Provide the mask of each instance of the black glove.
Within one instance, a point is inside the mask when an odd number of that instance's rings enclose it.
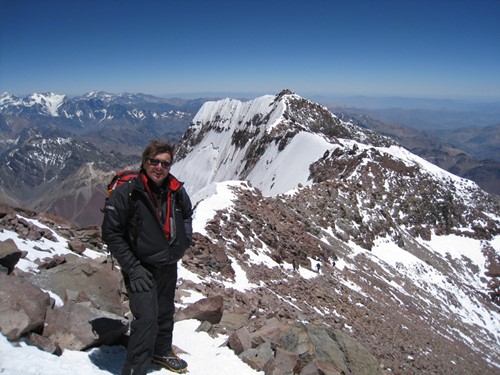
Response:
[[[152,274],[141,265],[140,264],[135,266],[129,273],[130,288],[132,292],[144,292],[150,290],[153,285],[153,278]]]

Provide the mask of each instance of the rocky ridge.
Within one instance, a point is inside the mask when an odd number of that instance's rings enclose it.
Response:
[[[493,301],[498,301],[499,260],[492,260],[489,270],[491,289],[486,293],[480,291],[472,292],[466,280],[477,271],[474,267],[466,269],[460,261],[448,260],[432,255],[422,242],[407,233],[400,233],[401,247],[423,260],[418,272],[424,274],[433,273],[445,275],[449,283],[459,287],[452,294],[444,285],[431,285],[407,272],[402,265],[399,271],[379,263],[369,251],[353,251],[348,239],[329,238],[326,242],[314,229],[314,216],[310,219],[306,210],[317,213],[330,211],[325,207],[317,211],[312,205],[323,200],[317,195],[327,187],[318,186],[297,197],[266,198],[249,188],[235,188],[237,198],[232,209],[220,211],[206,227],[212,244],[204,242],[203,253],[195,247],[185,262],[193,271],[234,277],[229,266],[235,262],[246,270],[249,280],[257,286],[239,298],[248,302],[250,295],[258,295],[250,304],[263,301],[253,307],[292,321],[299,320],[345,330],[378,358],[384,368],[390,368],[393,373],[457,373],[470,374],[491,371],[488,364],[478,357],[479,352],[488,353],[485,357],[495,356],[495,339],[491,336],[477,337],[478,327],[461,321],[459,313],[451,311],[443,306],[461,306],[464,296],[471,297],[476,305],[491,311],[499,311]],[[313,270],[318,258],[322,265],[321,276],[306,280],[289,269],[294,259],[302,267]],[[276,267],[271,269],[252,259],[263,253],[276,262]],[[367,232],[360,228],[342,226],[355,242]],[[208,258],[219,259],[209,269],[204,261]],[[475,343],[471,346],[461,338],[464,333]],[[346,264],[342,267],[331,267],[331,260]],[[221,256],[221,244],[226,244],[226,257]],[[485,243],[484,252],[492,251]],[[348,220],[350,214],[346,211],[343,216]]]

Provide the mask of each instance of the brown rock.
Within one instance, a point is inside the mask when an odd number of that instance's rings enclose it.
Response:
[[[220,322],[222,316],[223,306],[223,297],[219,295],[218,296],[202,299],[188,306],[176,314],[176,320],[195,319],[202,321],[207,321],[212,324],[216,324]]]
[[[76,240],[72,241],[69,241],[68,243],[68,247],[69,249],[77,254],[81,255],[86,249],[86,245],[80,241]]]
[[[248,331],[246,328],[241,328],[232,333],[229,337],[228,342],[228,346],[238,355],[252,347],[252,340]]]
[[[18,262],[21,257],[22,253],[18,248],[15,242],[11,238],[4,241],[0,241],[0,265],[6,268],[9,274],[14,270],[15,266]]]
[[[43,327],[45,316],[51,302],[50,295],[20,277],[12,276],[8,276],[0,272],[0,332],[6,336],[9,340],[14,340],[19,338],[26,333]]]
[[[46,290],[50,290],[56,293],[63,301],[68,295],[75,296],[73,300],[77,301],[76,296],[90,301],[100,309],[122,316],[125,311],[122,304],[124,297],[122,293],[122,276],[120,272],[112,269],[109,264],[103,264],[73,255],[64,257],[68,262],[56,266],[41,273],[30,276],[29,280],[36,285]]]
[[[241,359],[251,367],[256,370],[259,371],[263,370],[266,365],[269,361],[274,361],[274,354],[270,342],[265,342],[256,348],[252,348],[245,351],[240,354],[239,357]]]
[[[51,340],[62,348],[76,350],[84,350],[90,347],[100,345],[113,345],[119,343],[127,331],[128,327],[127,322],[120,316],[82,304],[75,304],[70,302],[65,304],[63,308],[56,309],[48,311],[43,332],[43,336]]]
[[[32,332],[29,336],[28,340],[28,344],[34,346],[35,346],[41,350],[59,356],[62,354],[62,350],[60,346],[55,343],[51,340],[47,338]]]

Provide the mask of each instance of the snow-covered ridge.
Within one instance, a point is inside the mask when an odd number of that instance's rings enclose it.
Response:
[[[59,116],[58,112],[58,108],[62,105],[67,96],[63,95],[60,95],[52,93],[40,94],[35,93],[29,96],[26,101],[28,106],[40,105],[47,110],[50,115],[57,117]]]
[[[442,179],[452,180],[457,186],[478,189],[476,184],[451,174],[398,146],[393,142],[386,146],[375,146],[369,142],[370,132],[350,123],[343,122],[325,109],[321,112],[321,107],[292,93],[283,93],[276,96],[267,95],[247,102],[231,99],[206,102],[193,119],[189,130],[189,143],[196,139],[198,143],[181,146],[187,149],[186,154],[174,164],[172,171],[181,179],[189,182],[188,189],[191,193],[195,193],[211,183],[229,180],[247,180],[267,197],[281,194],[311,183],[310,166],[322,158],[325,153],[333,153],[337,148],[357,150],[358,155],[367,150],[374,149],[408,165],[415,166],[426,173]],[[324,127],[323,122],[330,126],[337,124],[340,136],[333,137],[311,129]],[[343,134],[359,139],[342,138]]]
[[[117,115],[106,114],[120,112],[121,115],[143,121],[147,118],[159,119],[182,118],[188,114],[180,110],[173,110],[165,99],[141,94],[111,94],[103,92],[90,92],[80,97],[69,98],[65,95],[50,93],[34,93],[22,99],[8,93],[0,94],[0,113],[24,117],[25,116],[60,117],[68,119],[76,119],[82,122],[95,119],[103,120],[112,119]]]

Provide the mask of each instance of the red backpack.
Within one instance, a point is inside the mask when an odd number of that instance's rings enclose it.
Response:
[[[108,183],[106,196],[103,208],[101,208],[101,212],[104,212],[105,206],[106,208],[106,203],[109,198],[114,190],[119,186],[130,181],[138,176],[138,172],[133,170],[123,170],[118,172],[113,176],[112,180]]]

